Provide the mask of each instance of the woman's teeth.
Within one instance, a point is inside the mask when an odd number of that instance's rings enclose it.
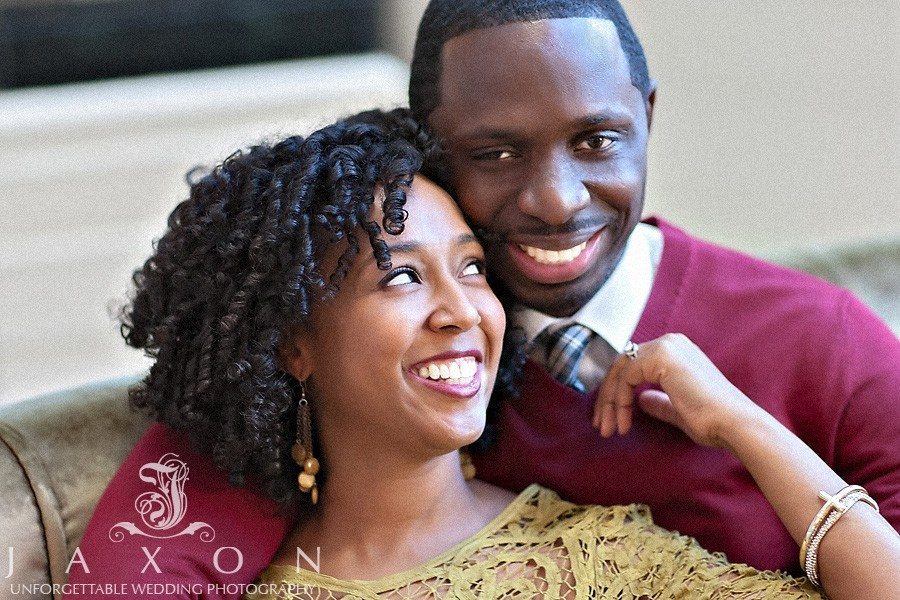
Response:
[[[587,241],[571,248],[557,251],[553,250],[548,250],[519,244],[520,249],[530,256],[537,262],[543,264],[560,264],[570,262],[579,256],[586,247]]]
[[[431,363],[419,367],[418,372],[420,377],[438,381],[442,380],[455,385],[462,385],[470,383],[472,381],[477,370],[477,363],[474,357],[464,357],[448,361]]]

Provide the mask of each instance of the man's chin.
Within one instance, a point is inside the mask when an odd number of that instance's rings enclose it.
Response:
[[[561,318],[571,316],[586,304],[594,295],[601,286],[602,282],[591,283],[578,280],[556,284],[541,284],[530,282],[526,285],[521,285],[521,281],[512,282],[506,281],[507,289],[515,301],[519,304],[557,318]]]
[[[597,292],[608,280],[621,256],[621,250],[615,260],[604,257],[593,265],[581,276],[571,280],[559,283],[541,283],[529,278],[527,274],[517,269],[515,264],[504,260],[500,268],[502,291],[507,297],[517,304],[525,306],[554,317],[561,318],[568,317],[575,313],[591,300]]]

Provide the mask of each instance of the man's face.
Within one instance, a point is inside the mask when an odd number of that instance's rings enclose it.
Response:
[[[611,21],[601,19],[569,18],[510,24],[468,32],[448,41],[443,47],[440,84],[440,102],[428,122],[448,142],[453,181],[462,210],[484,234],[490,269],[523,304],[555,316],[569,316],[585,304],[608,278],[641,214],[646,173],[646,152],[653,95],[647,100],[631,82],[628,62]]]

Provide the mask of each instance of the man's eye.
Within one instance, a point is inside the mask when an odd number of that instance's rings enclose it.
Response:
[[[421,281],[418,275],[414,270],[407,267],[401,267],[388,274],[381,280],[380,285],[383,287],[390,287],[413,283],[420,283]]]
[[[485,272],[484,261],[480,260],[475,260],[470,263],[464,268],[462,272],[462,276],[483,275]]]
[[[588,151],[604,150],[610,146],[615,141],[612,137],[604,135],[592,135],[582,140],[575,146],[575,150]]]

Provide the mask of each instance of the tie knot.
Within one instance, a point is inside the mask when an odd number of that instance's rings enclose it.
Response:
[[[554,329],[553,326],[547,328],[539,335],[547,352],[546,356],[549,361],[552,350],[558,347],[568,347],[573,350],[579,348],[583,350],[586,346],[593,334],[591,329],[579,323],[570,323],[570,324],[559,326]]]
[[[584,392],[584,387],[578,380],[578,366],[586,348],[595,334],[591,329],[578,323],[572,323],[552,329],[548,327],[537,338],[536,343],[545,345],[545,364],[548,370],[558,381],[579,391]]]

